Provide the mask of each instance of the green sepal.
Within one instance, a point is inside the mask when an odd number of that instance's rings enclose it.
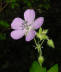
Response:
[[[45,34],[42,34],[40,37],[40,41],[41,39],[44,40],[48,39],[48,36]]]
[[[39,30],[36,34],[37,38],[40,38],[38,39],[42,40],[45,39],[43,40],[48,39],[48,36],[46,35],[48,31],[48,29],[42,30],[41,26]]]
[[[48,30],[49,29],[45,29],[45,31],[44,29],[42,33],[44,34],[47,34]]]
[[[42,28],[40,26],[39,33],[40,35],[42,32]]]
[[[36,35],[40,40],[44,40],[43,39],[45,40],[49,38],[48,37],[46,34],[42,34],[36,33]]]

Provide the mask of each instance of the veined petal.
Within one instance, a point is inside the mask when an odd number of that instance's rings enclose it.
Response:
[[[25,33],[25,30],[16,30],[12,31],[10,35],[11,35],[11,37],[15,40],[19,39],[23,37]]]
[[[35,16],[35,11],[32,9],[27,9],[24,13],[24,18],[26,22],[27,20],[28,24],[32,23],[33,20],[34,22]]]
[[[12,29],[21,29],[19,28],[23,29],[21,28],[23,23],[24,23],[24,19],[23,21],[22,19],[18,17],[19,18],[16,18],[12,21],[11,26]]]
[[[30,41],[35,37],[36,33],[34,30],[30,30],[26,36],[26,41]]]
[[[32,28],[37,29],[41,27],[44,21],[44,17],[41,17],[37,18],[32,26]]]

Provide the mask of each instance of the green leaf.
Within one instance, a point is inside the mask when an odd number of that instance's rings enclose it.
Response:
[[[39,65],[37,61],[35,61],[32,63],[32,67],[31,67],[29,72],[42,72],[41,66]]]
[[[58,72],[58,64],[55,64],[54,66],[50,68],[47,72]]]
[[[0,40],[5,40],[6,38],[6,34],[0,33]]]
[[[46,72],[46,68],[41,67],[41,65],[36,61],[35,60],[32,64],[31,68],[30,68],[29,72]]]
[[[9,26],[9,24],[5,21],[1,20],[0,22],[0,26],[2,26],[6,28],[10,27]]]
[[[47,72],[45,67],[44,69],[43,67],[43,72]]]
[[[50,47],[54,48],[54,46],[55,48],[54,43],[52,39],[48,39],[47,43]]]

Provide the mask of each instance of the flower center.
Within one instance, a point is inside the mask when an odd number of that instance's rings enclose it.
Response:
[[[26,30],[25,35],[27,35],[27,34],[32,28],[33,21],[32,23],[27,23],[29,22],[25,21],[24,22],[22,25],[22,30]]]
[[[24,23],[24,27],[26,31],[25,35],[27,35],[28,32],[32,29],[31,24],[29,24],[26,20]]]
[[[31,28],[31,24],[29,24],[26,20],[24,23],[24,27],[28,32]]]
[[[29,31],[31,28],[31,23],[30,25],[27,21],[23,21],[25,22],[22,24],[22,30],[26,29],[24,30]]]

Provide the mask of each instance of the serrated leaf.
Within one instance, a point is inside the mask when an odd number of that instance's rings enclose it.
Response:
[[[47,43],[50,47],[54,48],[54,46],[55,48],[54,43],[52,39],[48,39]]]
[[[9,26],[9,24],[5,21],[1,20],[0,22],[0,26],[2,26],[6,28],[10,27]]]
[[[50,68],[47,72],[58,72],[58,64],[55,64],[54,66]]]

